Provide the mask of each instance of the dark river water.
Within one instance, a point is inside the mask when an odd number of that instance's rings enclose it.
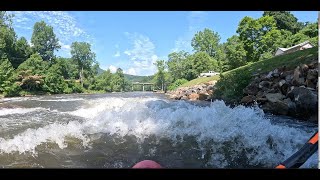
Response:
[[[11,108],[0,108],[0,167],[5,168],[40,167],[45,168],[129,168],[139,161],[147,159],[154,160],[166,168],[273,168],[298,150],[319,127],[314,125],[291,120],[287,117],[267,115],[259,108],[250,108],[242,106],[230,107],[225,105],[223,101],[205,102],[189,102],[168,100],[162,94],[142,93],[117,93],[93,95],[64,95],[12,98],[1,99],[2,107],[9,105]],[[308,168],[318,168],[318,151],[301,167]]]

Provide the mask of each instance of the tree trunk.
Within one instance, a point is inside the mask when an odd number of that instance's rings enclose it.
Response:
[[[83,66],[80,73],[80,79],[81,85],[83,88]]]
[[[164,84],[162,80],[162,91],[164,91]]]

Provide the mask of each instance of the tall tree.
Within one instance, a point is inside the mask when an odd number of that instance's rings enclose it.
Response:
[[[27,91],[38,90],[42,90],[42,88],[44,80],[45,75],[48,68],[48,62],[42,60],[41,56],[38,54],[33,54],[33,55],[21,64],[19,66],[17,69],[18,77],[19,82],[20,80],[20,86],[24,89],[29,90]]]
[[[160,89],[163,91],[164,91],[165,81],[165,70],[166,66],[164,60],[158,60],[153,64],[156,65],[158,71],[157,72],[155,75],[154,79],[157,86],[162,88]]]
[[[210,71],[218,71],[219,68],[216,60],[215,60],[211,57],[205,52],[198,52],[193,55],[192,56],[192,70],[193,78],[195,78],[197,77],[202,73]]]
[[[168,70],[171,74],[174,80],[184,78],[186,75],[188,69],[186,67],[186,60],[189,55],[188,53],[184,51],[179,51],[181,52],[174,52],[169,54],[168,56],[167,67],[168,65]]]
[[[7,59],[0,59],[0,93],[4,92],[8,86],[10,86],[12,82],[11,80],[13,75],[14,70],[9,60]]]
[[[27,59],[29,58],[32,53],[32,50],[26,39],[23,37],[22,37],[16,42],[15,47],[15,54],[11,61],[14,68],[16,68]]]
[[[96,87],[96,90],[104,90],[106,92],[112,92],[112,88],[111,84],[112,78],[112,74],[109,68],[107,71],[105,71],[97,77],[95,89]]]
[[[247,53],[244,48],[244,44],[240,40],[238,36],[235,35],[230,38],[228,38],[225,46],[226,52],[226,59],[228,60],[227,64],[228,66],[228,70],[230,70],[244,65],[247,63],[246,60],[246,53]]]
[[[31,42],[33,45],[32,49],[36,52],[38,52],[44,61],[51,61],[54,57],[54,51],[60,49],[61,47],[58,42],[59,42],[58,37],[57,39],[55,33],[54,35],[53,27],[52,27],[48,25],[43,21],[39,21],[41,22],[36,22],[33,29],[33,33],[32,35]]]
[[[247,61],[252,62],[253,62],[257,61],[261,59],[261,55],[266,51],[271,52],[274,47],[265,46],[265,43],[274,41],[278,38],[279,38],[280,31],[276,28],[276,24],[274,18],[271,16],[264,16],[260,18],[256,19],[246,16],[240,22],[237,31],[238,34],[239,32],[239,38],[244,44],[244,49],[246,50],[247,54]]]
[[[220,37],[218,33],[211,30],[207,28],[206,28],[202,31],[200,31],[195,34],[192,40],[191,44],[195,51],[198,52],[202,51],[205,52],[212,57],[215,57],[218,46],[220,39]]]
[[[277,28],[280,29],[287,30],[291,32],[291,33],[295,33],[299,31],[302,27],[302,24],[298,22],[298,20],[291,12],[287,11],[264,11],[263,16],[271,16],[275,19]]]
[[[4,59],[8,58],[8,59],[12,64],[12,59],[15,55],[15,50],[14,46],[16,41],[16,35],[12,26],[12,16],[8,15],[6,12],[2,11],[0,11],[0,59]]]
[[[125,87],[125,81],[123,71],[121,68],[119,68],[115,71],[117,72],[112,76],[112,83],[111,81],[113,91],[118,91],[116,92],[123,91],[124,91]]]
[[[77,63],[78,67],[81,84],[83,87],[84,74],[84,70],[89,71],[91,71],[91,67],[92,65],[95,61],[95,52],[94,54],[91,50],[91,46],[89,43],[85,42],[73,42],[71,46],[71,51],[72,59]]]

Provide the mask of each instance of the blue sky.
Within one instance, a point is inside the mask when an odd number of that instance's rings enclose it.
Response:
[[[191,39],[196,32],[205,28],[209,28],[219,33],[221,37],[221,42],[225,42],[228,38],[235,34],[239,22],[243,17],[248,16],[255,18],[262,17],[263,11],[185,11],[131,11],[127,12],[121,11],[110,11],[106,12],[100,11],[17,11],[9,13],[16,14],[12,22],[18,37],[24,36],[30,42],[33,26],[35,22],[42,20],[53,27],[56,34],[62,47],[56,54],[63,57],[70,57],[70,46],[73,41],[84,41],[88,42],[92,45],[92,49],[96,54],[96,59],[99,63],[101,68],[104,69],[110,68],[113,72],[119,67],[123,69],[125,73],[136,75],[152,75],[157,70],[153,64],[157,59],[162,59],[167,60],[167,55],[172,52],[182,50],[192,52]],[[315,11],[293,11],[292,13],[302,22],[308,21],[317,22],[318,13]]]

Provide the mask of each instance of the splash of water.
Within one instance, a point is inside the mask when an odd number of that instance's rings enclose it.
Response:
[[[13,108],[15,109],[9,108],[4,108],[0,109],[0,116],[4,116],[14,114],[24,114],[29,113],[34,111],[45,110],[47,109],[43,108]]]
[[[66,148],[66,137],[74,137],[82,140],[85,147],[90,143],[89,135],[103,133],[120,137],[133,136],[137,138],[137,143],[141,143],[147,138],[154,135],[157,139],[166,138],[176,142],[184,142],[186,137],[195,137],[200,149],[204,149],[202,159],[206,153],[205,149],[209,148],[211,152],[210,160],[208,164],[220,167],[227,167],[231,161],[243,156],[248,160],[251,165],[263,164],[267,166],[273,166],[279,162],[279,159],[285,159],[298,150],[313,133],[309,130],[274,124],[266,117],[261,109],[238,106],[232,108],[228,106],[222,101],[213,101],[210,106],[205,107],[201,107],[182,101],[170,101],[153,98],[104,98],[101,99],[89,101],[87,106],[72,112],[68,112],[69,114],[86,118],[85,122],[72,121],[66,124],[57,122],[37,129],[29,129],[22,133],[17,135],[12,139],[6,139],[0,138],[0,152],[5,153],[18,152],[22,153],[27,152],[31,152],[35,153],[35,148],[42,143],[50,142],[54,142],[58,144],[60,148]],[[307,166],[314,166],[318,156],[314,155],[312,160],[308,162]]]

